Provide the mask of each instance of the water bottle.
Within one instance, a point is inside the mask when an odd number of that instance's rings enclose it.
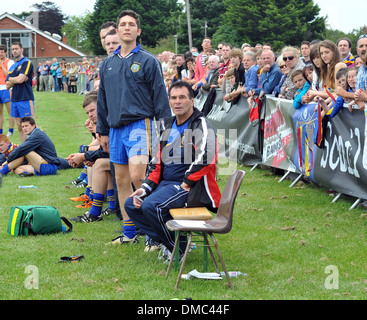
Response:
[[[27,189],[38,188],[38,187],[33,185],[29,185],[27,186],[19,186],[19,189]]]
[[[237,278],[238,276],[242,275],[247,276],[246,272],[245,274],[239,271],[228,271],[229,277]],[[221,276],[225,276],[225,272],[220,272]]]

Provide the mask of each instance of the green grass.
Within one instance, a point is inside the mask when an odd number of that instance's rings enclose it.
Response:
[[[311,184],[299,184],[291,189],[289,179],[278,184],[279,176],[273,175],[270,170],[258,168],[250,172],[249,168],[239,167],[247,172],[236,202],[233,229],[228,235],[218,235],[219,244],[229,270],[240,270],[248,276],[233,279],[234,289],[230,290],[225,281],[182,280],[178,292],[174,290],[177,273],[173,270],[167,280],[165,276],[166,266],[157,259],[157,253],[144,253],[143,241],[136,245],[113,246],[108,243],[118,234],[113,232],[121,228],[121,223],[108,216],[100,223],[84,224],[74,224],[73,233],[44,236],[12,237],[6,233],[11,206],[36,204],[57,206],[61,215],[69,218],[83,213],[83,209],[77,209],[68,199],[79,194],[81,190],[66,188],[66,183],[79,175],[79,169],[59,171],[56,176],[19,178],[12,174],[4,177],[0,195],[0,299],[38,299],[57,300],[82,299],[135,300],[166,299],[190,297],[196,300],[207,299],[223,300],[240,299],[309,299],[346,300],[367,298],[366,251],[366,234],[367,220],[366,213],[361,207],[348,211],[354,200],[343,197],[334,205],[326,191]],[[37,122],[52,139],[60,156],[66,157],[77,150],[79,145],[91,141],[83,125],[86,117],[81,106],[82,97],[61,93],[36,93],[36,112]],[[325,273],[325,268],[332,265],[337,267],[339,274],[339,289],[326,289],[325,280],[330,274]],[[198,248],[190,254],[184,271],[201,270],[202,250]],[[39,274],[39,289],[27,289],[24,283],[29,275],[26,271],[27,266],[36,266]],[[84,255],[84,259],[77,263],[57,263],[61,256]],[[37,185],[39,189],[19,190],[18,185]],[[228,177],[220,176],[219,186],[222,190]],[[210,263],[208,271],[215,271]],[[16,133],[14,142],[19,141]]]

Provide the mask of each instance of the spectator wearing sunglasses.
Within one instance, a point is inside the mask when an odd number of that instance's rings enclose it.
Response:
[[[303,70],[304,66],[305,66],[304,62],[300,58],[300,54],[299,50],[293,47],[288,46],[283,48],[282,51],[283,60],[288,68],[289,71],[285,80],[281,88],[281,96],[286,99],[293,100],[298,89],[295,86],[292,80],[292,75],[295,70]]]
[[[278,84],[274,89],[273,93],[272,94],[276,97],[281,97],[280,94],[281,88],[289,72],[289,69],[285,63],[281,54],[277,59],[276,62],[282,74],[282,76]]]

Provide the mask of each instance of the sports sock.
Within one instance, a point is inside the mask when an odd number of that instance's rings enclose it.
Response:
[[[11,133],[14,133],[14,128],[9,128],[9,130],[7,130]]]
[[[8,174],[10,171],[8,165],[6,164],[0,171],[0,172],[3,176]]]
[[[90,193],[90,187],[89,184],[86,188],[85,193],[88,197],[89,199]]]
[[[90,186],[89,200],[89,201],[93,201],[94,197],[94,192],[92,188]]]
[[[95,193],[93,195],[93,202],[92,206],[89,211],[90,213],[91,214],[95,216],[99,216],[101,213],[104,200],[104,196],[103,194]]]
[[[3,134],[3,129],[0,129],[0,134]]]
[[[117,209],[116,208],[115,203],[115,198],[114,191],[113,189],[109,189],[109,191],[108,189],[106,193],[107,195],[107,199],[109,203],[109,208],[113,210]]]
[[[125,236],[131,239],[134,238],[137,233],[136,232],[136,227],[132,220],[125,220],[123,221],[124,223],[123,228],[123,232]]]
[[[78,178],[78,179],[83,180],[87,177],[87,170],[85,166],[79,177]]]

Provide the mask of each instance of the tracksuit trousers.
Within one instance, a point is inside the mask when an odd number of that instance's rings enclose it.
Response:
[[[168,230],[166,226],[166,222],[172,219],[168,209],[175,208],[183,208],[187,201],[188,192],[180,187],[181,182],[173,181],[161,181],[155,190],[148,196],[143,201],[141,208],[135,208],[132,198],[128,198],[125,204],[125,209],[130,218],[141,231],[146,234],[155,241],[164,244],[172,253],[175,241],[175,233]],[[183,253],[186,247],[186,242],[180,240],[180,253]]]

